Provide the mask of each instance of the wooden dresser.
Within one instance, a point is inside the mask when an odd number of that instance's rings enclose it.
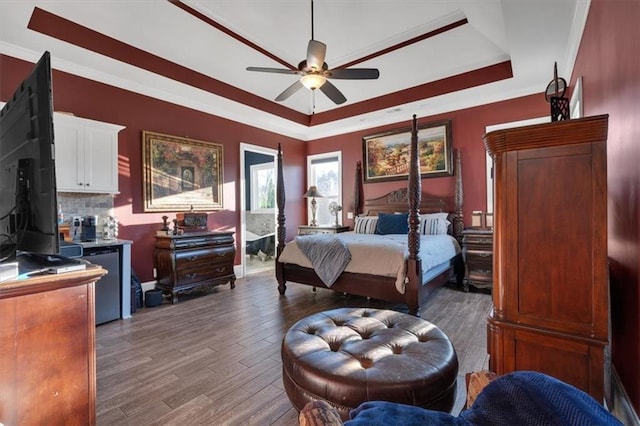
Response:
[[[56,275],[39,275],[28,279],[2,282],[0,289],[0,423],[7,425],[65,424],[72,425],[94,425],[96,420],[96,370],[94,296],[94,283],[107,272],[100,267],[91,265],[86,270]]]
[[[332,234],[346,232],[351,229],[347,226],[298,226],[298,235],[324,234]]]
[[[235,244],[232,232],[194,232],[180,235],[157,235],[154,253],[154,264],[156,269],[157,279],[156,287],[172,295],[172,303],[178,303],[178,293],[230,283],[231,289],[235,288],[234,260],[235,256]]]
[[[463,238],[462,243],[465,266],[464,288],[467,292],[470,285],[479,288],[486,288],[491,289],[493,285],[493,230],[489,229],[467,229],[462,232]]]
[[[593,117],[491,132],[484,139],[487,150],[493,158],[495,175],[494,268],[493,311],[488,320],[488,347],[491,369],[499,374],[520,370],[535,370],[554,376],[583,390],[601,402],[608,396],[609,378],[609,304],[607,250],[607,188],[606,145],[608,116]]]

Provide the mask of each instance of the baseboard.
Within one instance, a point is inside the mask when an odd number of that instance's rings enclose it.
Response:
[[[637,413],[635,412],[634,408],[614,367],[611,368],[612,381],[611,385],[612,389],[612,404],[613,406],[611,412],[625,425],[640,425],[640,420]]]
[[[243,266],[241,265],[234,265],[234,273],[237,279],[238,278],[243,278]]]

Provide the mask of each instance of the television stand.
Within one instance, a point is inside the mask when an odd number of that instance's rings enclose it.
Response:
[[[0,336],[0,371],[2,375],[2,422],[7,425],[65,424],[96,425],[96,375],[94,283],[107,272],[96,265],[89,265],[86,270],[57,275],[45,274],[4,282],[0,286],[0,322],[2,329]]]
[[[20,275],[31,275],[39,273],[49,273],[56,274],[86,269],[87,264],[84,260],[71,258],[59,255],[49,255],[22,251],[17,253],[16,260],[18,264]]]

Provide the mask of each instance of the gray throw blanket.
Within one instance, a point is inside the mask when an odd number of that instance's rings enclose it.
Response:
[[[331,287],[350,261],[351,255],[345,243],[339,239],[335,235],[325,234],[313,234],[315,235],[299,236],[295,238],[298,246],[302,252],[310,261],[316,273],[327,287]]]

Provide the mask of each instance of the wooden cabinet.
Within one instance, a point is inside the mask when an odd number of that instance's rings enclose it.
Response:
[[[233,232],[194,232],[181,235],[160,235],[156,236],[154,255],[154,264],[156,269],[157,279],[156,287],[172,295],[172,303],[178,303],[178,293],[230,283],[231,289],[235,288],[235,276],[234,271],[235,247]]]
[[[106,271],[96,266],[90,266],[86,270],[56,275],[42,275],[23,280],[7,281],[0,285],[0,381],[0,423],[7,425],[67,424],[72,425],[94,425],[96,413],[96,367],[94,301],[94,284]]]
[[[463,245],[463,255],[465,266],[464,288],[467,292],[470,285],[479,288],[492,288],[493,282],[493,231],[490,229],[467,229],[463,231],[462,247]]]
[[[331,226],[298,226],[298,235],[324,234],[333,234],[337,233],[346,232],[351,229],[347,226],[337,226],[339,227]]]
[[[494,162],[495,191],[493,311],[488,320],[488,348],[490,355],[490,368],[499,375],[516,370],[536,370],[552,375],[585,391],[601,402],[608,393],[609,298],[607,256],[607,180],[606,157],[607,115],[492,132],[485,136],[485,145]]]
[[[54,121],[57,191],[64,192],[118,193],[118,132],[125,127],[58,113],[54,115]]]

